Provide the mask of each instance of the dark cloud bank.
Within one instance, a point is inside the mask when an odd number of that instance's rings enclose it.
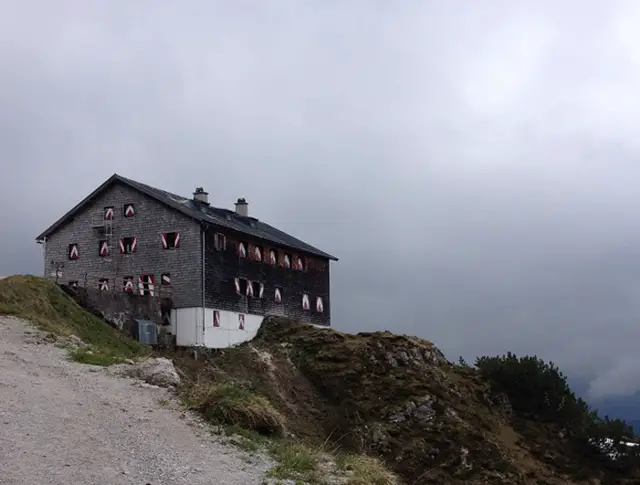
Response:
[[[336,327],[350,331],[387,329],[435,340],[451,359],[506,352],[533,353],[557,363],[595,403],[630,396],[640,388],[640,359],[637,350],[640,333],[640,171],[638,142],[640,57],[635,49],[640,8],[635,3],[567,2],[483,2],[482,8],[459,2],[422,2],[382,7],[366,1],[328,6],[315,2],[221,2],[76,2],[0,2],[0,159],[5,170],[0,182],[0,221],[4,230],[0,273],[41,273],[40,249],[32,238],[114,172],[185,195],[204,184],[215,204],[230,207],[237,196],[248,197],[252,213],[340,257],[333,271],[333,316]]]

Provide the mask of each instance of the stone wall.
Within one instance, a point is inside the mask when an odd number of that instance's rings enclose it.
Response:
[[[150,320],[161,326],[163,321],[162,316],[163,303],[161,297],[149,296],[141,296],[120,292],[106,292],[90,288],[81,288],[73,289],[65,285],[61,285],[64,291],[86,310],[95,315],[105,320],[114,327],[122,331],[129,336],[135,336],[136,319]]]

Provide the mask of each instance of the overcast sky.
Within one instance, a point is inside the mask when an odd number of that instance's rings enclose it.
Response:
[[[33,238],[114,172],[185,196],[203,184],[214,205],[232,208],[236,197],[247,197],[251,214],[341,258],[332,268],[332,318],[336,328],[350,331],[387,329],[432,339],[453,359],[506,352],[533,353],[557,363],[567,374],[590,383],[593,397],[624,395],[640,389],[640,94],[640,3],[633,1],[400,1],[396,2],[226,1],[0,0],[0,162],[5,170],[0,182],[0,222],[3,228],[0,274],[41,273],[41,249]]]

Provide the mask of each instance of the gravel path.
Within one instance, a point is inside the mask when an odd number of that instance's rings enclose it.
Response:
[[[158,400],[172,398],[167,390],[141,387],[137,380],[113,377],[102,369],[68,361],[65,351],[50,344],[36,344],[25,341],[26,324],[14,318],[0,317],[0,485],[117,485],[121,484],[152,485],[179,484],[200,485],[260,485],[267,466],[266,461],[255,460],[252,464],[236,449],[222,443],[208,432],[194,417],[181,411],[174,405],[163,405]]]

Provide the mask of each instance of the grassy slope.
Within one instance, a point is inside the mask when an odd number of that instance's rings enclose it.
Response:
[[[330,449],[333,454],[350,453],[354,456],[372,456],[381,458],[411,485],[472,484],[563,485],[589,483],[588,478],[574,476],[562,462],[578,463],[578,456],[567,456],[566,443],[559,439],[557,429],[546,429],[538,423],[526,422],[530,432],[525,433],[507,406],[490,394],[488,385],[474,369],[448,363],[431,342],[384,332],[353,335],[291,323],[283,319],[270,319],[253,342],[214,353],[209,360],[192,361],[186,356],[175,356],[200,389],[214,388],[192,401],[206,416],[209,407],[222,404],[230,405],[229,396],[252,393],[269,400],[268,420],[275,421],[312,450]],[[255,411],[243,417],[243,400],[238,400],[236,414],[208,414],[214,421],[251,428],[257,421]],[[435,411],[433,418],[412,414],[421,404]],[[229,391],[229,386],[238,386],[243,390]],[[417,404],[410,413],[411,402]]]
[[[103,320],[85,311],[53,282],[35,276],[11,276],[0,281],[0,314],[16,316],[31,321],[40,329],[56,337],[77,336],[89,345],[89,349],[75,350],[72,354],[75,359],[87,363],[106,365],[149,354],[149,348],[125,336],[109,325]]]

